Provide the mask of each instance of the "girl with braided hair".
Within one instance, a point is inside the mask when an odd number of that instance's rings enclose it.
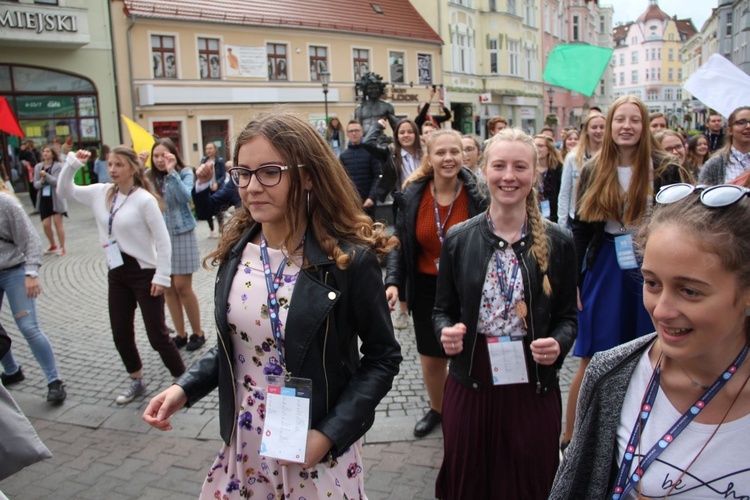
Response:
[[[561,397],[557,373],[576,337],[575,251],[570,231],[542,218],[536,188],[538,153],[533,139],[518,129],[506,129],[494,136],[488,143],[481,165],[490,192],[490,209],[452,228],[447,235],[441,253],[433,318],[436,333],[446,354],[451,358],[443,405],[444,460],[437,480],[436,497],[444,499],[470,498],[547,499],[559,463],[558,440],[561,427]]]

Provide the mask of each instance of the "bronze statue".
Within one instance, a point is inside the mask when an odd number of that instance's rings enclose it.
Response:
[[[366,72],[362,77],[357,84],[358,90],[362,93],[363,97],[362,103],[355,109],[355,118],[362,126],[365,135],[381,119],[386,119],[389,123],[393,131],[395,131],[399,120],[396,118],[394,108],[392,104],[380,98],[385,92],[386,84],[382,82],[382,77],[376,73]]]

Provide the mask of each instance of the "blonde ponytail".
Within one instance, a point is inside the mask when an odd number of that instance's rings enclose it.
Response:
[[[532,189],[526,200],[526,205],[529,223],[533,241],[531,252],[538,264],[540,270],[543,275],[543,291],[546,296],[552,295],[552,290],[548,275],[548,262],[549,248],[545,229],[544,225],[545,223],[538,205],[538,194],[536,188]]]

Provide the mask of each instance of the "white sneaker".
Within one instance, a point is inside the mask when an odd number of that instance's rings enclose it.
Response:
[[[146,391],[147,385],[143,377],[139,378],[131,378],[131,382],[129,387],[121,394],[116,398],[115,402],[121,405],[126,404],[132,401],[133,399]]]
[[[393,326],[397,329],[406,329],[408,326],[408,314],[400,310],[396,315],[393,321]]]

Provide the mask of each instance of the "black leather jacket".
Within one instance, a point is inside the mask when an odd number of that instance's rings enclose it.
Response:
[[[402,359],[399,345],[395,339],[388,306],[383,288],[381,271],[376,256],[366,249],[342,244],[342,248],[353,255],[350,266],[343,271],[322,251],[312,231],[308,229],[304,251],[307,266],[300,272],[294,289],[285,329],[285,353],[288,371],[294,376],[313,379],[311,426],[328,436],[334,443],[331,453],[334,457],[340,456],[372,426],[377,405],[390,389]],[[215,319],[218,331],[219,342],[175,382],[184,389],[188,397],[188,407],[219,386],[220,435],[227,445],[231,443],[236,427],[235,379],[233,345],[227,318],[227,304],[230,288],[245,246],[261,229],[256,225],[247,232],[232,250],[229,258],[218,270],[215,287]],[[358,336],[361,341],[362,359],[357,352]]]
[[[524,300],[529,307],[528,330],[524,342],[530,382],[536,385],[538,393],[544,394],[558,386],[558,372],[577,335],[576,282],[575,254],[571,232],[555,223],[545,221],[546,234],[549,241],[548,275],[552,289],[552,296],[545,296],[542,289],[542,277],[535,259],[530,251],[533,241],[530,233],[512,245],[521,263],[521,272],[524,288]],[[441,255],[433,320],[436,334],[439,338],[443,328],[462,322],[467,328],[463,352],[451,358],[449,371],[456,381],[479,392],[482,383],[470,377],[476,341],[481,295],[487,269],[495,248],[504,248],[508,244],[490,231],[486,221],[486,212],[482,214],[451,228],[446,236]],[[552,337],[559,343],[562,352],[552,366],[539,365],[533,361],[530,351],[530,342],[541,337]]]
[[[399,205],[395,223],[395,235],[400,239],[400,247],[394,250],[388,255],[385,282],[385,286],[398,286],[400,293],[404,293],[408,308],[412,309],[414,294],[415,272],[419,250],[415,232],[417,216],[424,190],[428,185],[430,179],[423,179],[409,184],[404,190],[394,193],[394,201]],[[470,218],[485,210],[488,205],[488,199],[481,194],[474,174],[466,168],[462,168],[458,173],[468,196],[468,214]]]

